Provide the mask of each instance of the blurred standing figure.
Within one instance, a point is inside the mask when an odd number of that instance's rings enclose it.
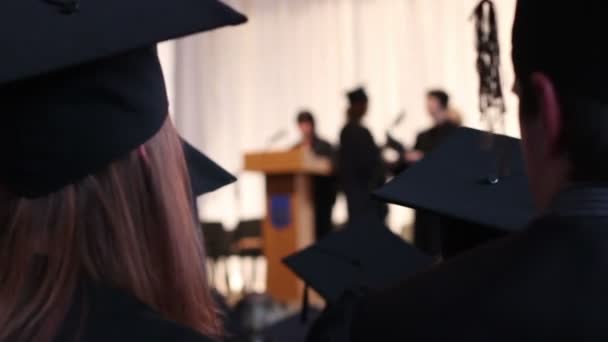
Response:
[[[333,230],[332,217],[332,213],[337,194],[337,181],[334,174],[329,176],[315,176],[313,180],[313,189],[315,216],[315,226],[316,240],[320,239]],[[309,111],[301,111],[297,117],[297,123],[301,136],[301,141],[296,146],[296,148],[309,148],[318,156],[330,159],[333,166],[335,159],[335,151],[331,144],[317,135],[314,116]]]
[[[427,93],[427,110],[431,117],[434,123],[433,127],[419,134],[413,151],[406,152],[405,159],[408,164],[412,164],[420,160],[443,142],[459,126],[449,108],[449,96],[444,90],[432,90]],[[441,233],[440,216],[420,210],[416,212],[414,232],[414,243],[416,247],[429,254],[435,256],[440,256],[441,252]]]
[[[368,109],[368,96],[363,88],[358,88],[348,93],[349,106],[347,112],[347,122],[341,133],[338,166],[339,177],[347,200],[349,221],[357,220],[358,217],[367,216],[374,216],[384,221],[388,213],[387,205],[372,198],[371,192],[385,183],[385,169],[380,150],[376,144],[369,130],[363,126],[361,122]]]

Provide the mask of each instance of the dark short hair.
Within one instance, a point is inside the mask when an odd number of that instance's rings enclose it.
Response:
[[[301,111],[297,116],[297,122],[298,124],[303,123],[309,123],[313,125],[314,127],[315,123],[315,120],[313,114],[309,111]]]
[[[582,182],[608,182],[608,133],[608,104],[589,98],[560,91],[560,87],[556,86],[559,96],[560,108],[563,114],[563,131],[560,140],[562,149],[570,161],[572,168],[569,177],[571,181]],[[518,80],[520,88],[520,110],[522,122],[535,119],[539,111],[539,104],[529,80]]]
[[[449,104],[449,95],[444,91],[439,89],[435,89],[427,92],[427,96],[430,97],[437,99],[442,109],[447,109]]]

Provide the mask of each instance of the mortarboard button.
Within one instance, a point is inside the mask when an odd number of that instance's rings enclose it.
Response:
[[[498,184],[500,180],[497,176],[491,175],[486,178],[485,183],[489,185],[494,185]]]

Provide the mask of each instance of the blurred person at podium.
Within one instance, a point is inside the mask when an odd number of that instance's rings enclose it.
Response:
[[[322,238],[333,230],[332,214],[337,195],[337,177],[333,174],[326,176],[315,176],[313,179],[313,188],[315,219],[315,232],[317,241]],[[294,147],[309,149],[315,154],[320,157],[326,158],[332,161],[332,165],[335,165],[335,149],[329,142],[319,137],[316,130],[315,119],[312,113],[308,111],[302,111],[297,116],[296,122],[301,135],[301,141]]]
[[[340,134],[340,147],[338,155],[338,174],[347,201],[349,222],[352,222],[362,218],[375,217],[384,222],[388,213],[387,205],[374,199],[371,195],[372,191],[384,184],[386,171],[380,148],[376,144],[372,135],[368,129],[362,125],[362,121],[367,112],[369,100],[365,89],[357,88],[347,93],[349,105],[347,111],[347,122]]]
[[[433,127],[420,133],[417,137],[415,146],[413,150],[406,152],[405,157],[407,163],[411,165],[421,160],[429,153],[438,146],[458,128],[462,120],[462,116],[456,111],[450,108],[450,99],[448,94],[443,90],[439,89],[435,89],[427,92],[427,110],[433,122]],[[441,243],[442,239],[441,232],[440,216],[432,213],[421,210],[416,211],[414,230],[414,244],[422,251],[434,256],[439,257],[442,249]]]

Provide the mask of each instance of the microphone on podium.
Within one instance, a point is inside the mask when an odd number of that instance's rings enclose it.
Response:
[[[268,138],[265,146],[265,150],[266,150],[270,149],[273,145],[282,140],[287,134],[287,130],[283,128],[277,131],[272,135]]]
[[[402,123],[406,116],[406,114],[405,110],[402,110],[394,120],[390,126],[388,130],[390,130],[397,127],[398,126]]]

